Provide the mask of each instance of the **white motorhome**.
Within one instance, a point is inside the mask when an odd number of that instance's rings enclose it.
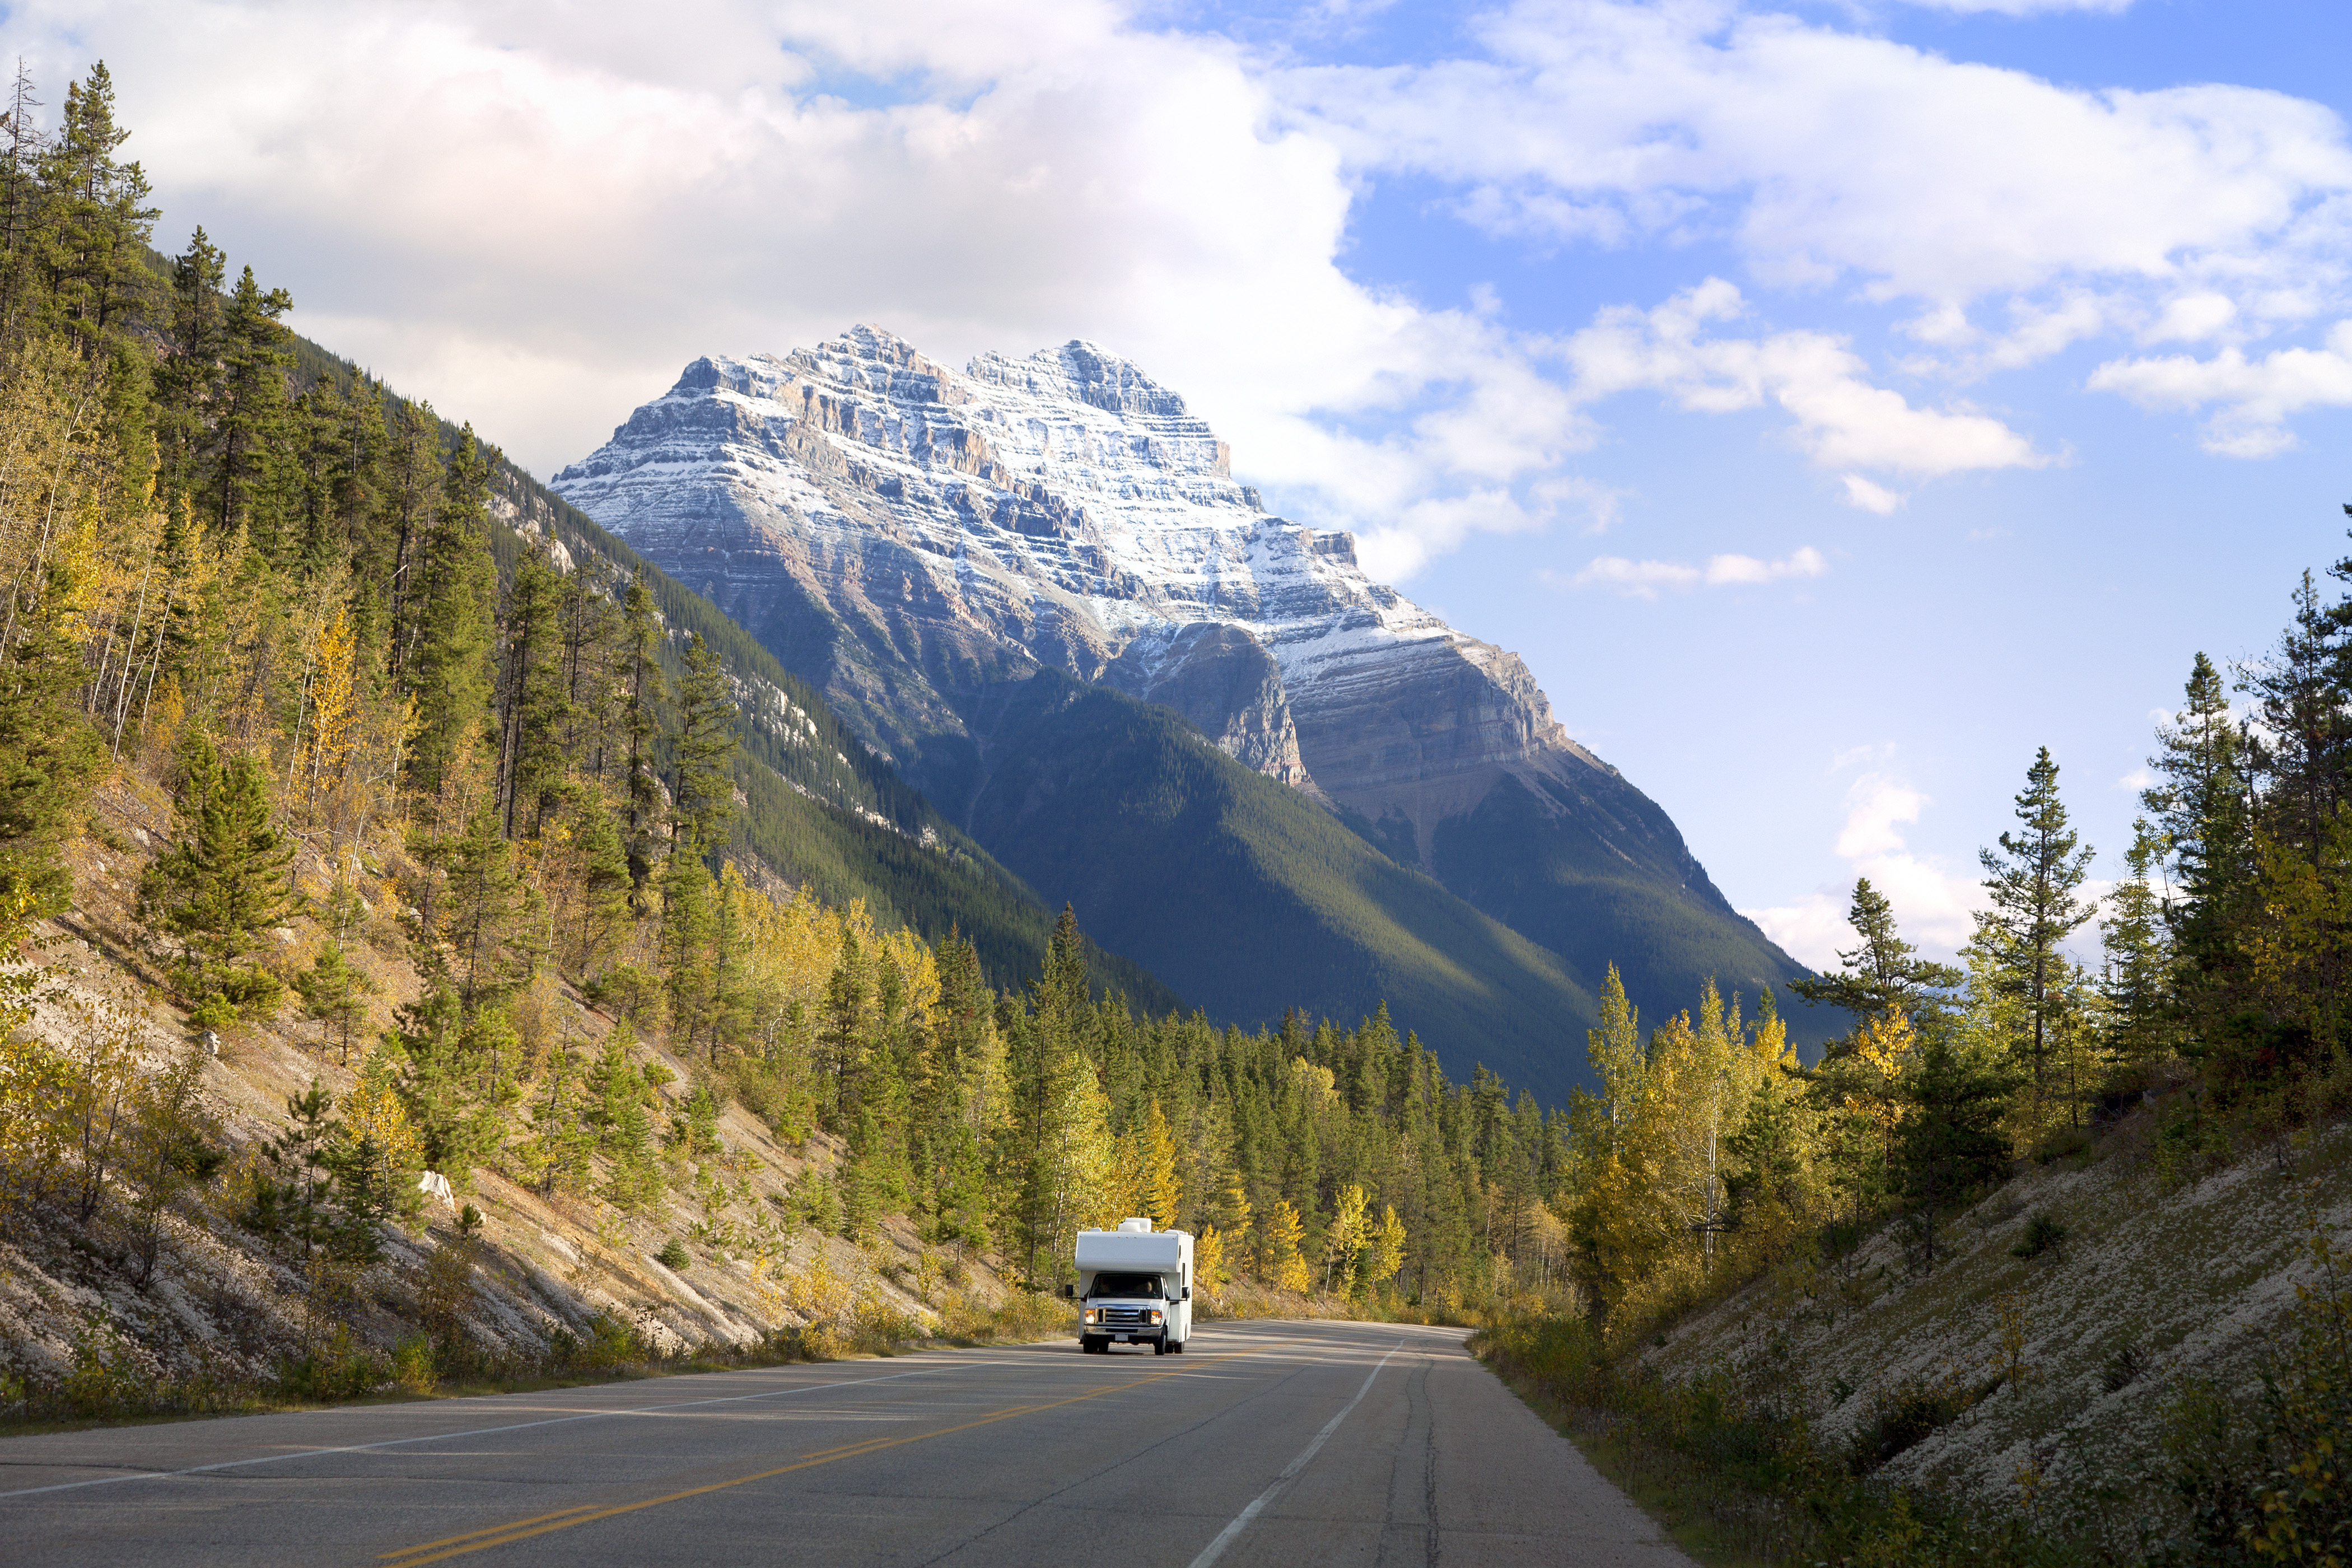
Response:
[[[1081,1229],[1075,1243],[1078,1284],[1064,1289],[1082,1301],[1081,1348],[1088,1353],[1105,1353],[1112,1343],[1150,1344],[1155,1353],[1181,1353],[1191,1335],[1193,1237],[1181,1230],[1154,1231],[1148,1216],[1124,1219],[1115,1230]]]

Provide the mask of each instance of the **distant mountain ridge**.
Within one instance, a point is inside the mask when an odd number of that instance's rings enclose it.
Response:
[[[1555,955],[1588,993],[1613,960],[1646,1014],[1687,1005],[1705,973],[1748,994],[1803,972],[1723,900],[1664,811],[1566,733],[1519,658],[1460,632],[1361,572],[1351,538],[1267,515],[1256,492],[1231,479],[1229,448],[1174,394],[1098,347],[1076,342],[1019,360],[984,353],[958,374],[877,327],[783,356],[703,358],[551,487],[688,586],[700,590],[810,683],[950,818],[990,842],[974,811],[988,789],[986,694],[1049,668],[1175,710],[1228,756],[1325,805],[1397,864],[1425,874]]]

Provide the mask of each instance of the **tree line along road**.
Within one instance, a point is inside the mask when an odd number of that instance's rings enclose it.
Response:
[[[1181,1358],[1080,1355],[1075,1342],[655,1379],[590,1388],[119,1428],[0,1440],[0,1563],[53,1564],[348,1564],[376,1568],[614,1564],[1081,1564],[1087,1568],[1240,1568],[1252,1564],[1562,1564],[1586,1568],[1690,1568],[1652,1522],[1464,1351],[1460,1331],[1360,1322],[1206,1324]]]

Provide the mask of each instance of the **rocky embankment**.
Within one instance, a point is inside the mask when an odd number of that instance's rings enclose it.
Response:
[[[482,1214],[478,1258],[458,1299],[459,1329],[484,1363],[540,1359],[561,1332],[584,1340],[598,1323],[626,1325],[647,1350],[750,1344],[783,1328],[817,1327],[845,1335],[862,1322],[910,1335],[981,1325],[1009,1293],[985,1261],[925,1247],[903,1217],[886,1218],[863,1246],[813,1229],[799,1212],[804,1177],[835,1169],[845,1150],[823,1132],[791,1144],[738,1104],[719,1113],[717,1151],[668,1153],[665,1197],[627,1210],[589,1193],[541,1192],[485,1166],[446,1197],[425,1194],[415,1223],[385,1232],[383,1260],[334,1285],[331,1302],[297,1247],[247,1224],[267,1144],[289,1129],[288,1099],[319,1084],[340,1100],[353,1089],[359,1055],[417,992],[394,861],[365,853],[359,888],[368,909],[344,948],[373,987],[351,1057],[290,1000],[278,1020],[222,1030],[214,1053],[163,996],[131,918],[136,887],[171,818],[167,803],[141,785],[102,791],[92,833],[70,857],[78,889],[75,910],[45,931],[40,960],[53,970],[29,1028],[69,1052],[86,1048],[92,1030],[125,1037],[150,1075],[194,1051],[201,1058],[198,1099],[214,1168],[163,1214],[152,1267],[143,1260],[119,1174],[87,1219],[53,1200],[18,1204],[0,1241],[0,1373],[54,1387],[99,1343],[113,1380],[201,1380],[220,1387],[263,1386],[341,1327],[356,1345],[383,1353],[415,1335],[431,1260],[453,1241],[464,1205]],[[597,1053],[614,1021],[568,987],[543,981],[517,1008],[528,1047]],[[634,1056],[667,1072],[652,1120],[666,1131],[698,1076],[698,1066],[640,1041]],[[314,919],[296,917],[271,934],[286,970],[305,965],[327,934]],[[296,878],[322,901],[328,869],[306,849]]]
[[[2312,1238],[2352,1239],[2352,1126],[2340,1122],[2278,1139],[2236,1159],[2196,1150],[2219,1147],[2185,1089],[2143,1106],[2045,1164],[2037,1164],[1937,1231],[1938,1258],[1927,1268],[1914,1230],[1892,1224],[1836,1264],[1786,1268],[1679,1325],[1645,1356],[1670,1378],[1728,1366],[1753,1393],[1798,1405],[1824,1448],[1843,1453],[1858,1442],[1908,1442],[1875,1472],[1882,1478],[1996,1504],[2107,1498],[2093,1525],[2126,1540],[2137,1518],[2153,1509],[2164,1443],[2184,1392],[2251,1409],[2270,1358],[2283,1352],[2298,1287],[2320,1282]]]

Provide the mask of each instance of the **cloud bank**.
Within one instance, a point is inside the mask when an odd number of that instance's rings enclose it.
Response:
[[[1578,469],[1622,398],[1648,396],[1692,416],[1761,411],[1848,504],[1886,517],[1920,484],[1963,473],[2032,469],[2064,451],[2064,431],[1973,404],[1958,390],[2091,342],[2114,345],[2089,386],[2168,416],[2198,416],[2213,451],[2253,457],[2290,445],[2297,414],[2352,403],[2347,261],[2352,251],[2352,146],[2325,107],[2252,88],[2084,91],[1726,0],[1519,0],[1475,16],[1458,56],[1388,68],[1313,64],[1309,43],[1257,50],[1123,0],[876,0],[858,5],[691,0],[660,9],[415,0],[307,8],[246,0],[34,0],[7,10],[0,36],[50,88],[108,58],[177,248],[194,221],[296,297],[300,329],[482,427],[541,472],[579,456],[698,353],[782,350],[873,320],[948,360],[1085,336],[1116,347],[1187,396],[1234,443],[1240,469],[1317,521],[1357,529],[1370,567],[1396,578],[1478,532],[1612,521],[1617,495]],[[1654,246],[1662,282],[1556,337],[1517,329],[1489,289],[1452,305],[1361,282],[1345,265],[1364,193],[1396,174],[1434,180],[1441,213],[1516,247]],[[1884,342],[1812,314],[1860,306]],[[2038,0],[1950,0],[1948,8],[2049,9]]]

